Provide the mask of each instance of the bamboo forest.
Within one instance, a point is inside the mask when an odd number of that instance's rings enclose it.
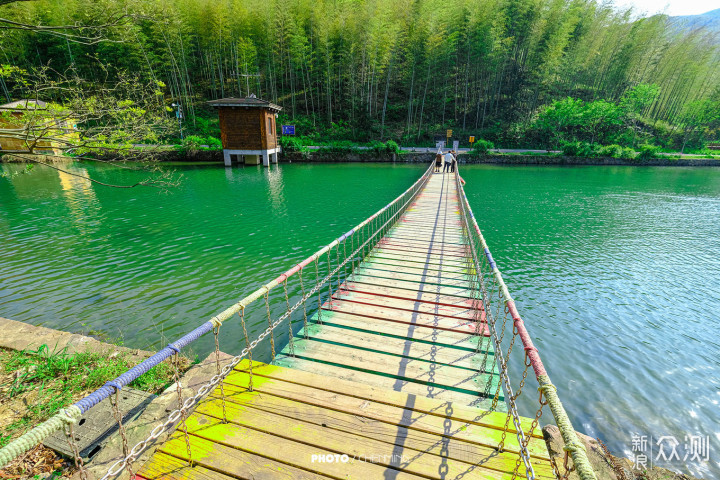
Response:
[[[209,100],[253,94],[284,106],[281,120],[298,124],[298,138],[306,143],[344,140],[358,142],[394,140],[402,144],[432,144],[433,137],[451,128],[511,148],[554,148],[566,142],[629,146],[647,143],[674,150],[700,148],[717,139],[720,122],[720,10],[706,13],[700,23],[691,17],[647,16],[593,0],[222,0],[211,2],[200,0],[56,0],[22,1],[0,0],[0,35],[3,95],[9,101],[22,95],[32,77],[56,86],[63,78],[84,91],[118,92],[117,84],[135,85],[129,95],[137,107],[173,118],[170,103],[182,105],[186,131],[210,139],[220,136],[215,114],[204,103]],[[178,134],[170,128],[155,133],[167,139]],[[56,89],[52,100],[62,102],[65,89]],[[144,88],[159,95],[137,93]]]

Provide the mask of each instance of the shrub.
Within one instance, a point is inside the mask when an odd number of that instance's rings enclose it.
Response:
[[[185,137],[182,142],[182,146],[189,151],[195,151],[199,150],[202,144],[204,139],[202,137],[194,135],[190,135]]]
[[[487,155],[488,151],[495,148],[493,142],[486,140],[482,139],[478,139],[473,146],[472,153],[478,155]]]
[[[194,152],[200,150],[209,150],[222,149],[222,143],[220,139],[210,136],[204,137],[196,135],[189,135],[183,139],[181,148],[189,152]]]
[[[208,146],[209,149],[222,149],[222,141],[218,138],[212,136],[209,136],[205,137],[205,142],[204,144]]]
[[[385,152],[386,148],[386,144],[382,142],[376,140],[371,142],[369,146],[372,151],[377,155],[379,155]]]
[[[636,157],[637,153],[634,149],[628,147],[624,147],[622,150],[621,155],[619,158],[626,159],[633,159]]]
[[[294,137],[288,136],[282,136],[280,139],[280,145],[284,153],[290,153],[302,151],[303,147],[302,142],[298,139]]]
[[[597,151],[599,156],[604,157],[609,157],[619,159],[617,158],[622,158],[623,147],[619,145],[615,144],[604,146],[599,147]]]
[[[400,148],[398,144],[394,141],[392,140],[388,140],[385,144],[386,152],[391,153],[397,154],[400,152]]]
[[[600,155],[600,148],[597,144],[593,144],[583,141],[576,141],[574,142],[567,142],[562,145],[562,150],[564,154],[568,156],[583,157],[587,158],[590,157],[595,157]]]
[[[637,158],[645,160],[648,159],[658,158],[661,148],[657,146],[648,144],[643,144],[645,145],[640,145],[638,152]]]

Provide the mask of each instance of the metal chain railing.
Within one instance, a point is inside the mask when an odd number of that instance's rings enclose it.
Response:
[[[513,479],[520,475],[520,465],[524,462],[526,479],[534,479],[535,475],[528,451],[528,446],[543,413],[544,406],[548,404],[565,443],[564,474],[562,474],[553,459],[551,463],[558,478],[566,478],[569,472],[575,470],[581,480],[596,480],[595,474],[588,460],[584,446],[579,440],[540,358],[539,354],[530,337],[477,223],[462,185],[458,168],[454,178],[457,187],[464,232],[470,248],[470,254],[480,290],[485,317],[495,352],[490,372],[494,371],[497,362],[501,380],[498,384],[491,409],[494,410],[498,402],[501,382],[505,395],[508,411],[501,440],[497,447],[501,452],[505,447],[505,440],[512,420],[520,450],[513,474]],[[523,429],[516,403],[524,388],[530,367],[532,367],[539,385],[539,407],[526,433]],[[508,376],[508,365],[517,337],[521,340],[524,352],[524,369],[516,392],[514,392]],[[512,335],[506,340],[508,319],[512,320]],[[573,466],[568,465],[568,457],[572,458]],[[507,349],[502,348],[504,340],[508,344]]]

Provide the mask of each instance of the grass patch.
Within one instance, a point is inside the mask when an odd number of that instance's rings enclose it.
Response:
[[[94,352],[68,353],[66,349],[54,351],[42,344],[37,350],[0,350],[0,431],[0,448],[32,427],[54,415],[58,410],[71,404],[118,376],[136,364],[127,352],[110,355]],[[173,383],[173,369],[169,363],[163,362],[131,383],[131,387],[151,393],[158,393]],[[182,372],[189,368],[190,362],[185,358],[182,365]]]

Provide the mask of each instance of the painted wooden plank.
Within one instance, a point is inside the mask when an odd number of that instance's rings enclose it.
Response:
[[[324,423],[319,424],[302,420],[292,416],[284,416],[274,412],[251,408],[226,401],[226,417],[232,428],[217,430],[232,430],[235,425],[272,435],[276,438],[288,440],[300,439],[304,443],[322,451],[329,451],[339,454],[344,454],[360,463],[367,458],[371,464],[396,469],[408,473],[432,479],[456,478],[460,477],[482,479],[511,479],[510,460],[503,463],[501,472],[459,460],[448,461],[447,457],[438,455],[433,452],[412,449],[410,445],[394,444],[340,429],[327,428]],[[197,408],[198,415],[205,415],[222,420],[222,407],[218,400],[201,403]],[[439,453],[443,446],[439,445],[436,451]],[[279,458],[285,453],[277,452]],[[503,476],[503,471],[509,474]]]
[[[422,284],[414,290],[407,289],[385,284],[386,285],[367,282],[360,282],[350,279],[340,286],[338,292],[342,295],[345,291],[363,293],[413,301],[460,307],[461,308],[468,307],[474,309],[476,305],[480,306],[482,304],[471,297],[470,291],[466,290],[467,295],[458,294],[461,292],[447,293],[441,293],[437,291],[438,287],[428,286],[427,288]]]
[[[361,275],[409,281],[409,282],[435,284],[458,288],[467,288],[468,283],[466,274],[452,274],[448,272],[437,271],[427,272],[409,271],[411,270],[402,271],[392,268],[392,266],[378,264],[371,262],[365,262],[355,269],[355,275]]]
[[[135,480],[184,480],[188,479],[193,480],[234,480],[238,478],[237,476],[230,476],[197,464],[191,467],[187,461],[176,458],[158,451],[143,465],[141,469],[135,476]],[[277,478],[284,478],[289,480],[293,477],[288,476],[282,477],[278,476]]]
[[[298,357],[291,357],[283,355],[278,355],[273,362],[276,365],[293,369],[303,370],[310,373],[331,377],[333,382],[339,379],[361,384],[365,387],[370,386],[382,389],[420,396],[485,409],[490,409],[492,405],[491,399],[481,396],[448,389],[435,385],[427,385],[377,374],[314,361]],[[498,410],[506,411],[506,405],[502,402],[498,402]]]
[[[470,307],[452,306],[443,304],[429,303],[407,299],[392,298],[384,296],[368,294],[343,290],[336,293],[335,297],[339,300],[389,308],[409,312],[415,312],[454,318],[473,322],[476,317],[477,313],[475,309]],[[335,300],[332,301],[334,306]]]
[[[368,303],[361,303],[337,299],[332,301],[332,305],[327,301],[322,307],[323,311],[330,311],[351,314],[412,325],[422,325],[467,335],[476,335],[478,324],[473,320],[445,316],[439,313],[410,311],[405,309],[397,309],[382,305],[376,305]],[[486,329],[480,332],[486,337],[488,333],[485,324],[480,324]]]
[[[487,411],[456,403],[378,388],[360,388],[356,382],[340,380],[329,382],[322,375],[254,362],[253,373],[254,389],[261,392],[344,412],[442,435],[446,430],[448,420],[452,420],[448,431],[456,432],[454,438],[473,443],[483,444],[495,448],[502,437],[506,418],[506,413]],[[227,378],[226,382],[241,387],[248,387],[249,377],[247,373],[248,362],[243,360]],[[549,458],[541,432],[537,428],[532,438],[538,441],[535,453],[540,458]],[[529,430],[531,420],[521,416],[521,425],[525,431]],[[517,451],[517,440],[508,439],[510,451]],[[511,421],[508,427],[509,437],[515,437],[513,425]],[[474,426],[478,436],[468,433],[468,426]]]
[[[328,477],[279,462],[193,435],[190,435],[192,459],[197,466],[191,469],[188,465],[188,458],[184,435],[178,430],[142,468],[139,474],[149,479],[225,479],[229,478],[283,480],[324,480]]]
[[[330,429],[353,433],[371,439],[436,455],[442,455],[450,459],[481,464],[486,468],[499,471],[512,472],[518,455],[512,452],[499,452],[494,448],[457,440],[451,434],[443,436],[405,427],[363,416],[321,407],[268,394],[228,385],[225,390],[226,408],[230,402],[250,408],[249,413],[254,409],[288,417]],[[534,467],[538,478],[553,478],[549,460],[534,459]],[[221,416],[222,408],[221,397],[216,389],[212,396],[217,400],[213,400],[208,415]],[[520,475],[524,477],[524,467]]]
[[[357,478],[383,478],[387,470],[385,466],[359,461],[343,463],[335,462],[317,462],[317,455],[334,455],[335,451],[326,449],[255,430],[233,423],[223,423],[222,419],[196,413],[187,419],[187,427],[194,437],[199,437],[214,443],[250,453],[293,467],[336,479]],[[172,451],[163,447],[163,452],[183,458],[187,455],[184,444],[177,442],[177,447]],[[399,479],[413,479],[424,478],[406,472],[394,471],[393,476]],[[300,432],[295,433],[299,441],[302,436]]]
[[[433,362],[427,362],[409,358],[399,358],[383,353],[360,350],[345,346],[323,343],[320,347],[315,340],[298,339],[294,343],[294,352],[295,356],[305,359],[346,368],[387,376],[403,381],[407,381],[424,385],[429,388],[436,387],[458,391],[472,395],[480,395],[485,392],[487,383],[491,384],[490,390],[494,392],[499,380],[499,375],[482,373]]]
[[[442,224],[440,219],[437,225],[434,220],[430,218],[429,222],[417,223],[410,223],[402,222],[402,218],[391,230],[406,230],[421,233],[419,234],[428,235],[435,234],[458,237],[459,239],[463,239],[464,230],[461,225],[453,226],[446,226]]]
[[[377,255],[371,256],[369,255],[364,259],[363,266],[366,262],[374,264],[381,264],[393,266],[394,269],[401,271],[406,271],[418,273],[429,272],[441,272],[458,275],[467,275],[469,272],[467,267],[458,267],[446,265],[444,266],[433,264],[426,264],[415,262],[411,262],[395,258],[384,257]]]
[[[409,338],[418,342],[422,342],[469,351],[477,351],[480,337],[474,335],[464,334],[434,328],[430,326],[408,323],[401,323],[377,319],[365,316],[348,314],[335,311],[323,311],[322,316],[322,324],[327,325],[332,325],[359,331],[363,331],[402,338]],[[493,355],[492,349],[489,344],[490,339],[484,336],[480,346],[480,353],[484,354],[486,349],[490,348],[489,354]],[[313,323],[318,323],[318,316],[316,312],[310,319]]]
[[[405,253],[383,249],[374,249],[368,256],[372,258],[377,257],[416,263],[431,265],[461,269],[466,269],[467,267],[466,263],[463,259],[458,260],[456,256],[454,259],[437,257],[435,258],[427,258],[427,256],[422,254],[417,255],[415,254]]]
[[[406,290],[411,292],[416,291],[421,291],[434,294],[472,298],[473,292],[468,287],[467,282],[465,285],[451,286],[441,285],[436,283],[386,278],[362,274],[352,274],[349,278],[349,282],[359,284],[366,284],[396,289]]]
[[[444,247],[432,244],[432,242],[424,244],[392,241],[392,239],[383,238],[376,247],[384,249],[411,253],[423,255],[444,256],[452,258],[465,258],[467,253],[464,248],[456,247]]]
[[[320,325],[315,323],[308,325],[307,329],[303,328],[296,335],[297,339],[310,339],[330,342],[357,348],[374,350],[424,361],[431,361],[442,364],[478,371],[482,371],[484,362],[486,371],[492,368],[493,357],[466,350],[435,344],[414,341],[410,338],[402,339],[337,327],[326,324]]]
[[[412,231],[402,230],[393,228],[386,234],[384,238],[400,241],[417,240],[427,241],[437,245],[454,246],[461,248],[465,246],[464,240],[462,238],[450,239],[445,239],[435,235],[429,236],[425,235],[421,236],[413,235]]]
[[[433,242],[432,239],[426,239],[415,237],[402,240],[403,239],[395,239],[391,237],[385,237],[380,240],[380,246],[393,245],[397,245],[399,246],[425,250],[428,249],[438,249],[443,251],[456,253],[459,255],[464,255],[468,249],[467,245],[444,244],[439,242]]]
[[[450,256],[439,254],[429,255],[425,253],[414,252],[410,252],[394,249],[388,249],[384,248],[377,248],[368,256],[375,257],[379,257],[399,260],[427,265],[444,266],[467,269],[468,264],[464,257],[454,256]]]

